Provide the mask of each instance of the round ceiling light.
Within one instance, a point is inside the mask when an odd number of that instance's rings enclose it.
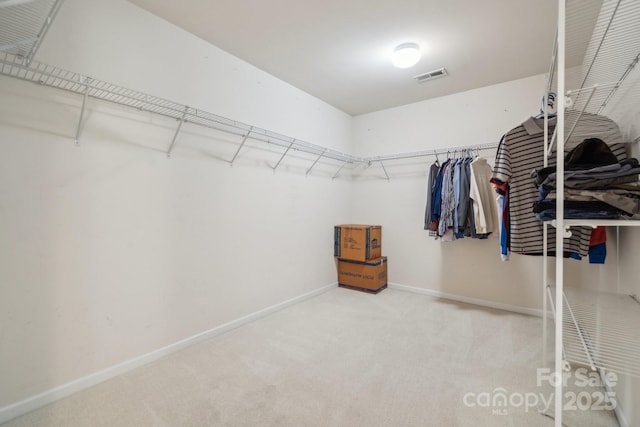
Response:
[[[419,45],[415,43],[404,43],[397,46],[394,50],[392,56],[392,61],[393,65],[399,68],[408,68],[413,66],[419,61],[421,56],[420,51]]]

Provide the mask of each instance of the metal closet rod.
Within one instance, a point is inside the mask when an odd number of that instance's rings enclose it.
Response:
[[[388,161],[427,156],[434,156],[458,151],[496,149],[499,143],[478,144],[369,157],[358,157],[240,122],[202,110],[184,105],[155,96],[126,88],[36,61],[27,64],[24,58],[13,54],[0,52],[0,74],[79,94],[83,97],[82,108],[76,134],[76,144],[79,140],[87,97],[98,99],[175,119],[179,122],[167,154],[170,156],[183,123],[191,123],[242,137],[242,141],[230,163],[232,164],[248,139],[275,145],[285,149],[285,154],[291,150],[301,151],[317,156],[312,167],[322,158],[343,162],[344,165]],[[282,157],[276,167],[281,163]]]
[[[390,160],[395,160],[431,156],[436,156],[443,154],[452,154],[456,152],[462,153],[466,151],[485,150],[489,150],[496,149],[500,143],[495,142],[491,143],[475,144],[451,147],[403,153],[368,157],[364,160],[369,163],[374,162],[378,162]]]

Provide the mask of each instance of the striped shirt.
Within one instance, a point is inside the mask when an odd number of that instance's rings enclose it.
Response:
[[[531,175],[532,170],[543,167],[544,157],[544,119],[530,118],[519,126],[506,133],[497,150],[493,178],[509,184],[510,228],[510,252],[522,254],[541,254],[543,250],[543,223],[536,218],[532,210],[533,204],[538,199],[538,190]],[[618,127],[612,120],[604,116],[584,113],[565,146],[567,152],[586,138],[600,138],[608,144],[619,161],[626,159],[626,149]],[[564,238],[564,251],[578,253],[585,257],[588,253],[591,227],[574,227],[570,238]],[[548,248],[553,252],[555,245],[555,228],[549,227]],[[569,135],[574,122],[569,114],[566,124],[565,137]],[[555,117],[549,120],[549,136],[553,133],[555,126]],[[555,153],[549,157],[549,166],[555,165]]]

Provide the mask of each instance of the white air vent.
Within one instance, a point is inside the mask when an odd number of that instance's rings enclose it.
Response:
[[[447,76],[448,74],[445,68],[443,67],[426,73],[425,73],[417,75],[413,77],[416,81],[420,83],[437,78]]]

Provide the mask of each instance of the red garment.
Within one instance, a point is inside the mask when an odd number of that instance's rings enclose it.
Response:
[[[600,226],[592,231],[590,239],[588,255],[589,255],[589,264],[604,264],[606,257],[606,227]]]
[[[592,230],[590,238],[589,246],[594,246],[599,244],[606,243],[606,227],[602,226],[599,226]]]

